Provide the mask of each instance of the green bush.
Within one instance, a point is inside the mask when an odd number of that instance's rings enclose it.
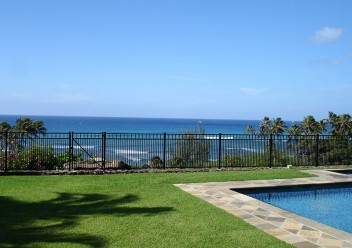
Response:
[[[59,158],[55,154],[51,146],[36,144],[35,145],[22,149],[14,154],[12,158],[8,162],[8,169],[33,170],[45,170],[43,169],[49,170],[57,168],[61,166]]]
[[[0,150],[0,170],[3,169],[5,169],[5,152]]]
[[[151,168],[159,168],[163,166],[163,162],[161,158],[158,156],[154,156],[149,160],[148,165],[148,167]]]
[[[67,164],[70,160],[70,152],[68,151],[66,151],[62,153],[58,155],[57,155],[59,167],[60,169],[66,162]],[[82,151],[81,153],[73,154],[72,153],[71,158],[72,162],[76,162],[83,161],[83,157],[82,159],[83,154]]]
[[[185,167],[185,164],[183,158],[179,157],[173,157],[172,159],[168,160],[168,165],[172,167],[176,167],[181,168]]]
[[[205,137],[205,132],[199,123],[194,130],[183,131],[180,135],[175,141],[174,145],[171,148],[171,156],[170,165],[176,167],[203,167],[209,162],[210,154],[210,145],[209,141]]]
[[[243,166],[243,159],[241,159],[241,156],[227,155],[225,155],[221,160],[221,166],[228,167],[232,167]]]

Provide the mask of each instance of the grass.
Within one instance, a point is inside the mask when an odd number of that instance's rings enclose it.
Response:
[[[167,174],[163,173],[89,176],[9,176],[0,178],[0,224],[1,228],[0,237],[0,247],[181,247],[292,247],[257,229],[234,216],[176,188],[173,184],[179,183],[229,181],[244,180],[304,177],[308,175],[295,170],[262,170],[260,171],[244,171],[189,173]]]

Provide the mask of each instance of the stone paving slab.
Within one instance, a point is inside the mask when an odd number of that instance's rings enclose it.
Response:
[[[238,217],[265,232],[296,247],[319,247],[326,248],[330,247],[337,248],[343,248],[352,247],[352,234],[339,230],[287,211],[250,197],[236,192],[236,189],[249,188],[284,186],[305,185],[348,182],[352,182],[352,176],[345,175],[325,170],[307,170],[306,173],[314,174],[317,177],[290,179],[260,180],[208,183],[178,184],[174,185],[181,189],[210,203]]]

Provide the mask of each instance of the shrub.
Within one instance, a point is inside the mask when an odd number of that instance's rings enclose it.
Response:
[[[169,160],[168,159],[168,164],[172,167],[178,167],[180,168],[185,167],[185,164],[182,158],[178,157],[175,157],[173,158]]]
[[[22,149],[13,155],[12,159],[8,161],[8,169],[14,169],[35,170],[33,169],[41,170],[45,169],[49,170],[57,168],[62,166],[59,159],[55,154],[51,146],[36,144],[35,145]]]
[[[209,141],[205,139],[205,131],[199,124],[194,130],[190,130],[182,132],[179,137],[175,142],[173,147],[171,149],[171,156],[172,158],[170,162],[171,166],[182,167],[204,167],[209,160],[210,154],[210,145]]]
[[[148,163],[148,167],[151,168],[159,168],[163,166],[163,162],[159,156],[153,156],[149,161]]]
[[[57,156],[58,160],[59,167],[61,168],[64,164],[69,162],[70,160],[70,153],[69,151],[65,151]],[[80,153],[74,154],[71,155],[71,161],[74,162],[78,162],[83,161],[83,154],[81,151]]]
[[[0,170],[3,169],[5,169],[5,152],[1,150],[0,151]]]
[[[221,165],[225,167],[233,167],[241,165],[239,162],[240,160],[239,156],[225,155],[221,160]]]

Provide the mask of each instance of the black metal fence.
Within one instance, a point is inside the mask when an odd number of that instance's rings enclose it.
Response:
[[[242,135],[236,134],[165,134],[121,133],[48,133],[34,137],[24,133],[6,132],[8,133],[0,133],[0,170],[47,170],[64,169],[68,170],[85,169],[116,169],[167,168],[255,167],[280,167],[289,165],[300,166],[345,165],[352,165],[352,139],[348,136],[316,135],[301,135],[295,136],[281,135],[277,136],[273,135],[262,136],[246,134]]]

